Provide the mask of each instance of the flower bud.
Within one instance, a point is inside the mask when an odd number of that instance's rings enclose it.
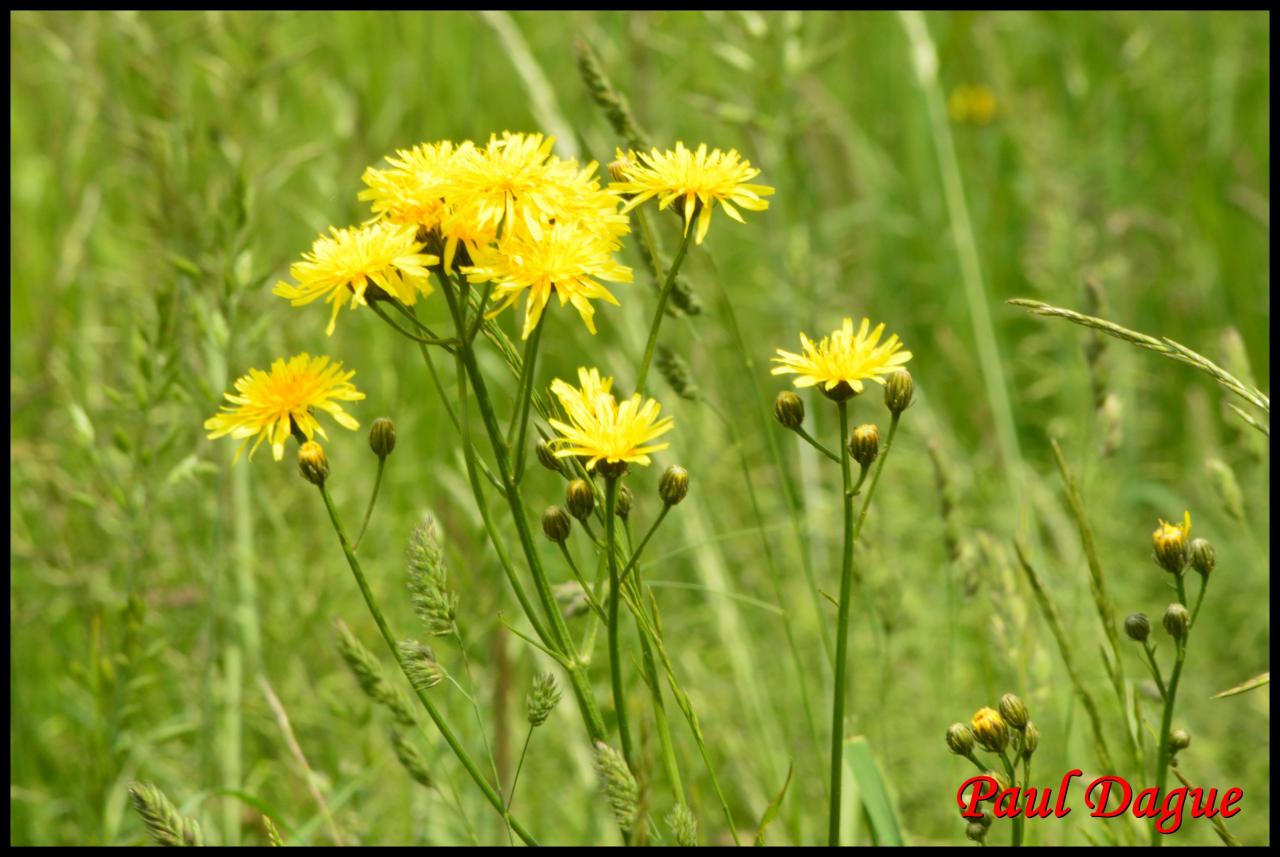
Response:
[[[1007,724],[1014,729],[1023,730],[1029,721],[1029,714],[1025,703],[1017,696],[1011,693],[1007,693],[1002,696],[999,705],[999,712]]]
[[[913,403],[914,389],[914,383],[910,372],[905,369],[898,369],[885,380],[885,403],[890,412],[895,416],[899,415]]]
[[[1180,603],[1173,603],[1168,606],[1163,618],[1163,626],[1167,633],[1175,639],[1181,639],[1186,633],[1190,624],[1190,615],[1187,609]]]
[[[1148,639],[1151,627],[1149,619],[1146,614],[1138,612],[1129,615],[1125,620],[1124,626],[1127,635],[1133,640],[1139,642],[1144,642]]]
[[[659,485],[659,495],[666,506],[673,506],[679,504],[688,493],[689,479],[687,470],[677,465],[670,465],[661,478]]]
[[[369,434],[369,444],[372,451],[380,458],[385,458],[392,452],[396,444],[396,435],[394,423],[388,418],[382,417],[377,419],[372,423]]]
[[[1176,575],[1182,573],[1188,561],[1188,552],[1187,539],[1190,528],[1190,519],[1189,512],[1184,512],[1184,523],[1179,527],[1161,520],[1157,529],[1152,535],[1154,557],[1158,565],[1170,573]]]
[[[782,390],[775,399],[774,408],[774,415],[778,422],[786,428],[791,429],[798,428],[803,422],[805,414],[805,408],[803,399],[791,390]]]
[[[998,753],[1004,750],[1009,741],[1008,727],[999,712],[988,707],[984,707],[974,714],[971,725],[977,741],[980,746],[989,751]]]
[[[878,456],[880,439],[878,429],[875,424],[865,424],[855,427],[848,441],[850,454],[857,463],[864,468],[870,466]]]
[[[615,160],[608,164],[607,169],[612,180],[619,183],[627,181],[627,171],[634,163],[630,156],[631,153],[623,153],[618,149]]]
[[[585,521],[591,514],[594,508],[595,497],[594,490],[590,482],[582,479],[575,479],[569,483],[566,489],[566,506],[571,515],[581,521]]]
[[[1174,753],[1187,748],[1191,742],[1191,737],[1188,732],[1182,729],[1176,729],[1171,731],[1169,738],[1169,746]]]
[[[536,457],[540,464],[546,469],[556,473],[563,473],[563,464],[561,459],[557,458],[549,443],[545,440],[539,440],[536,446]]]
[[[1202,538],[1198,538],[1190,542],[1189,550],[1191,566],[1203,577],[1208,577],[1216,565],[1216,560],[1214,548],[1208,540]]]
[[[966,826],[965,833],[968,838],[975,842],[980,842],[984,840],[987,834],[988,827],[980,822],[976,820],[969,822]]]
[[[630,489],[625,485],[619,485],[617,492],[615,507],[615,514],[621,519],[625,521],[629,516],[632,507],[633,495]]]
[[[1022,753],[1024,757],[1029,758],[1033,755],[1038,748],[1040,738],[1040,734],[1038,729],[1033,722],[1029,721],[1023,731],[1023,740]]]
[[[985,770],[984,775],[995,780],[1000,790],[1005,790],[1011,787],[1011,783],[1008,776],[1002,771],[990,770]],[[990,800],[995,800],[995,797]]]
[[[318,486],[323,486],[329,474],[329,467],[323,447],[319,443],[312,441],[306,441],[298,450],[298,464],[301,475],[309,482]]]
[[[619,460],[611,462],[603,459],[596,463],[596,471],[607,479],[616,479],[620,478],[626,474],[628,470],[628,462]]]
[[[952,753],[962,756],[967,756],[972,753],[975,742],[974,732],[966,725],[958,722],[953,724],[947,729],[946,742],[948,747]]]
[[[561,544],[565,542],[569,536],[571,525],[570,517],[562,506],[549,506],[544,512],[542,518],[542,527],[545,535],[552,543]]]
[[[841,380],[835,385],[829,388],[824,385],[821,387],[821,391],[824,396],[830,400],[838,403],[846,401],[856,396],[859,393],[846,381]]]

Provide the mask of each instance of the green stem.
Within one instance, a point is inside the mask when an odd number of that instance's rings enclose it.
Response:
[[[604,611],[596,599],[590,586],[581,572],[573,558],[566,542],[560,542],[559,546],[574,577],[583,591],[586,600],[594,615],[604,621]]]
[[[516,411],[513,415],[513,425],[509,427],[508,434],[510,448],[515,456],[514,477],[518,483],[522,478],[525,462],[525,443],[534,375],[538,349],[546,317],[545,313],[538,321],[527,342],[521,368]],[[510,443],[514,433],[514,444]]]
[[[386,456],[378,456],[378,465],[375,483],[359,533],[352,547],[353,552],[358,550],[360,544],[367,529],[376,500],[378,496],[385,466]]]
[[[457,340],[422,337],[403,328],[380,308],[377,301],[371,301],[367,305],[389,325],[402,335],[409,339],[424,345],[435,345],[444,346],[447,350],[451,350],[457,344]]]
[[[636,392],[644,392],[649,367],[655,351],[658,334],[665,314],[665,308],[675,283],[677,273],[686,255],[695,231],[692,222],[686,229],[683,239],[670,267],[665,281],[659,295],[658,303],[651,326],[636,384]]]
[[[822,454],[829,459],[835,462],[839,462],[841,458],[814,438],[801,426],[797,426],[791,430]]]
[[[1022,843],[1024,818],[1020,815],[1015,815],[1012,820],[1011,843],[1012,847],[1020,847]],[[1017,786],[1015,765],[1009,759],[1005,750],[1001,750],[999,754],[1008,776],[1011,786]]]
[[[643,551],[649,541],[672,507],[665,505],[637,547],[633,550],[627,563],[619,576],[621,581],[624,585],[629,579],[629,575],[638,562]]]
[[[531,725],[527,732],[526,737],[518,763],[514,774],[509,796],[507,800],[507,807],[509,811],[514,799],[519,777],[522,770],[533,732],[534,727]]]
[[[1190,626],[1194,628],[1197,616],[1201,608],[1207,587],[1208,579],[1208,575],[1200,575],[1201,584],[1195,606],[1192,611]]]
[[[834,683],[830,767],[830,800],[828,842],[829,847],[838,847],[840,842],[843,730],[849,609],[851,600],[854,532],[853,485],[849,450],[845,439],[848,434],[848,421],[847,402],[842,401],[837,404],[839,411],[844,530],[840,597],[838,608],[837,641]]]
[[[605,541],[610,579],[610,588],[608,608],[608,642],[612,690],[621,743],[624,757],[631,770],[636,771],[626,713],[619,639],[619,606],[621,599],[620,578],[617,565],[616,546],[616,506],[619,483],[619,477],[606,477]]]
[[[1167,689],[1154,656],[1154,651],[1148,642],[1144,641],[1142,644],[1147,660],[1149,666],[1162,698],[1166,697],[1167,693]]]
[[[486,779],[457,738],[434,703],[424,691],[414,686],[415,693],[444,738],[491,805],[501,814],[514,832],[528,845],[538,845],[536,841],[520,822],[510,816],[501,797]],[[319,490],[347,561],[368,608],[388,648],[408,680],[408,672],[400,658],[397,641],[391,632],[368,584],[359,562],[343,530],[335,507],[325,485],[321,483]]]
[[[1172,719],[1180,677],[1185,662],[1186,650],[1190,628],[1188,627],[1176,642],[1175,664],[1169,682],[1163,708],[1159,746],[1157,757],[1157,801],[1165,792],[1169,765],[1171,760],[1169,743]],[[1182,575],[1177,575],[1176,580],[1179,603],[1186,605],[1185,588]],[[1150,843],[1154,848],[1163,845],[1163,836],[1153,824]]]
[[[839,843],[844,702],[847,663],[848,622],[852,583],[853,545],[861,533],[870,505],[893,443],[900,419],[900,413],[893,415],[884,448],[878,458],[855,526],[853,518],[853,500],[858,487],[853,484],[850,463],[850,453],[846,440],[849,432],[848,425],[847,402],[839,402],[840,440],[844,501],[844,544],[840,600],[839,600],[831,747],[829,845],[836,847]],[[859,487],[865,478],[865,468],[857,483]]]

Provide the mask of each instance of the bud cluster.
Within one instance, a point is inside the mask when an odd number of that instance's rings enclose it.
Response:
[[[969,724],[958,722],[951,724],[946,733],[946,743],[950,752],[967,759],[985,769],[984,765],[975,754],[975,749],[979,748],[999,757],[1002,766],[998,769],[985,771],[986,775],[995,779],[1002,790],[1017,785],[1025,787],[1027,782],[1012,783],[1004,772],[1010,765],[1017,776],[1020,761],[1028,760],[1024,771],[1029,769],[1029,761],[1040,745],[1040,732],[1032,720],[1027,706],[1020,697],[1012,693],[1005,693],[1000,699],[997,708],[983,707],[974,714]],[[984,841],[992,821],[991,816],[985,813],[977,820],[967,819],[966,836],[976,842]]]

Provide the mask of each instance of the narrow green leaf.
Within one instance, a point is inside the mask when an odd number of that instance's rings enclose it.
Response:
[[[1252,678],[1232,688],[1214,695],[1210,698],[1217,699],[1237,695],[1269,684],[1269,672],[1266,672]]]
[[[794,764],[789,765],[786,778],[781,789],[766,808],[755,836],[754,846],[765,846],[764,834],[767,827],[776,816],[787,791],[792,777]]]
[[[852,781],[856,784],[860,804],[869,825],[873,841],[877,846],[901,846],[905,844],[902,830],[885,781],[865,737],[855,736],[846,741],[844,747],[844,763]]]

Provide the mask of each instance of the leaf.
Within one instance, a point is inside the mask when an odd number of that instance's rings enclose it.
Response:
[[[1240,694],[1263,686],[1269,684],[1269,672],[1265,672],[1247,680],[1244,682],[1232,688],[1214,695],[1210,698],[1215,699],[1228,697]]]
[[[754,845],[761,846],[765,845],[764,836],[766,828],[775,818],[788,789],[793,774],[793,763],[789,765],[787,776],[781,789],[766,808],[755,836]]]
[[[844,745],[844,763],[857,787],[858,796],[869,825],[874,843],[879,846],[901,846],[905,844],[900,824],[892,803],[886,784],[865,737],[856,736],[847,740]]]

